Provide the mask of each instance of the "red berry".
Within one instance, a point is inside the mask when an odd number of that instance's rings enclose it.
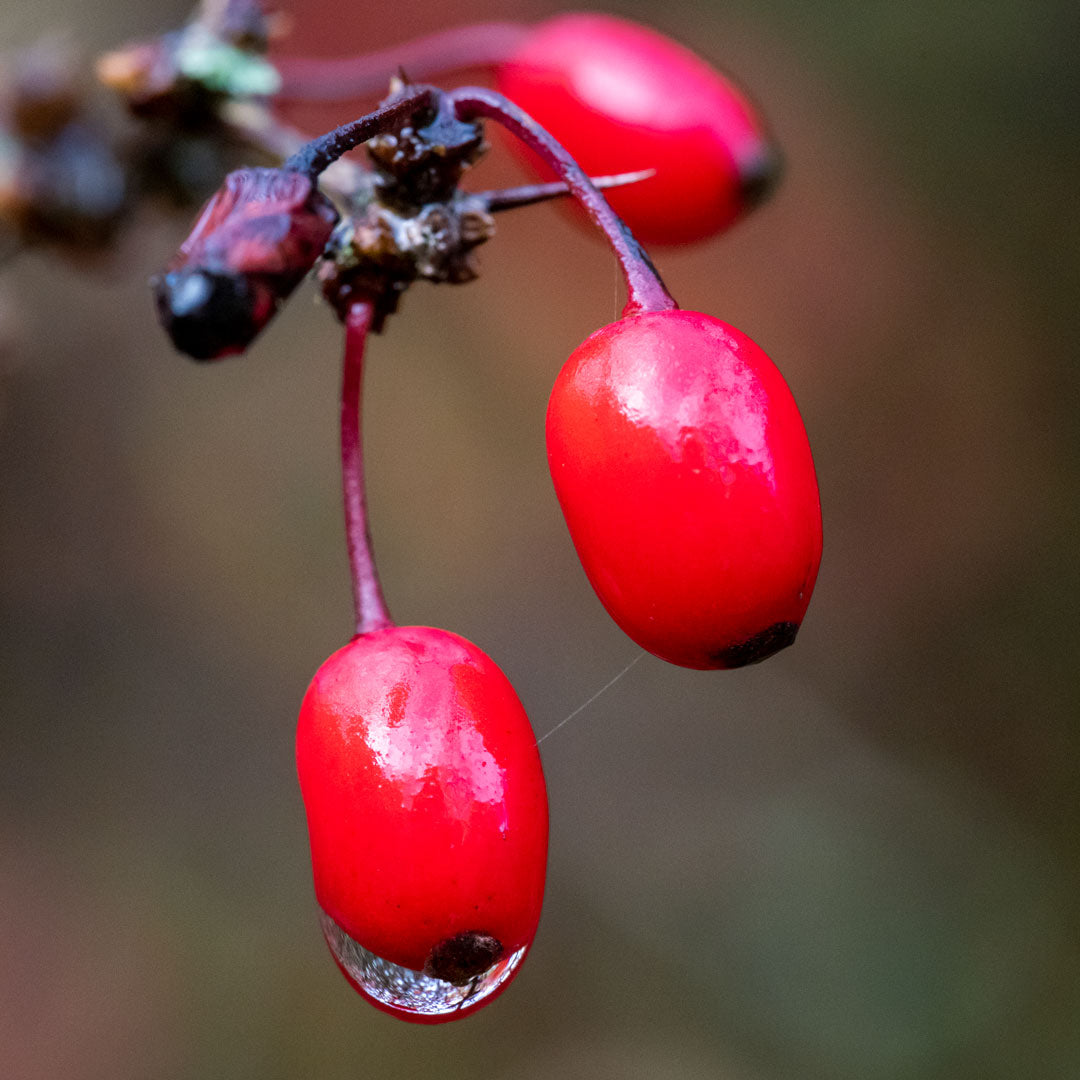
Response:
[[[574,352],[556,380],[547,415],[548,456],[555,488],[581,562],[601,601],[621,628],[645,649],[670,662],[698,669],[729,668],[760,660],[792,642],[806,610],[821,559],[821,519],[817,481],[806,432],[790,389],[767,355],[739,330],[705,314],[673,310],[625,318],[594,333]]]
[[[515,975],[534,937],[541,909],[545,874],[548,818],[545,785],[536,742],[524,710],[504,674],[480,649],[455,634],[425,627],[394,627],[359,636],[334,654],[317,671],[301,706],[297,738],[298,773],[308,818],[315,888],[325,935],[336,961],[355,988],[379,1008],[405,1019],[434,1023],[458,1018],[492,1000]]]
[[[655,168],[655,177],[607,193],[607,199],[641,241],[677,244],[702,239],[726,227],[763,197],[775,179],[779,158],[761,122],[739,89],[695,54],[649,28],[604,15],[573,14],[540,24],[498,72],[498,89],[550,131],[592,176]]]

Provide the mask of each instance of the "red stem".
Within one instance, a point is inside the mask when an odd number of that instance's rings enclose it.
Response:
[[[346,542],[351,572],[357,636],[394,625],[384,599],[376,568],[367,516],[361,436],[361,393],[365,345],[374,317],[374,306],[368,299],[351,303],[345,318],[345,338],[341,406],[341,451]]]
[[[492,66],[504,60],[515,51],[530,29],[524,23],[492,22],[468,25],[436,33],[366,55],[331,59],[291,57],[276,57],[275,64],[283,80],[277,99],[306,102],[319,101],[343,101],[383,95],[390,78],[403,70],[411,81],[425,81],[452,72]]]
[[[622,317],[674,309],[678,306],[667,290],[647,254],[625,224],[615,213],[599,191],[569,153],[541,126],[516,105],[496,92],[479,87],[464,87],[448,92],[458,118],[465,120],[486,117],[497,121],[537,153],[555,170],[595,223],[606,235],[618,259],[627,285],[628,297]]]

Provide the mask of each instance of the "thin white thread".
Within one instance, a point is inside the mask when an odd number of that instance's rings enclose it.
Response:
[[[537,746],[580,713],[627,674],[646,654],[643,649],[615,676],[577,708],[536,741]]]

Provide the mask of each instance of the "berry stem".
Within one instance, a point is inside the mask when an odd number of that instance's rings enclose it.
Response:
[[[248,102],[231,102],[222,107],[222,119],[230,135],[259,151],[272,161],[283,162],[305,149],[309,143],[309,136],[283,123],[266,107]],[[354,198],[370,185],[369,170],[361,163],[347,159],[337,160],[333,184],[323,186],[340,193],[343,198]]]
[[[398,121],[430,105],[434,90],[430,87],[412,87],[394,100],[363,116],[311,141],[292,154],[284,163],[283,169],[305,173],[314,178],[345,153],[395,125]]]
[[[400,71],[405,71],[410,79],[423,81],[452,72],[493,66],[507,58],[519,45],[530,29],[523,24],[510,22],[489,22],[463,26],[421,37],[412,41],[364,55],[338,58],[279,57],[274,62],[282,78],[282,87],[277,96],[278,100],[339,102],[383,94],[389,79]]]
[[[352,302],[346,314],[341,406],[341,452],[346,542],[351,572],[357,636],[394,625],[384,599],[375,563],[367,514],[361,436],[361,411],[363,363],[366,342],[374,317],[374,304],[366,299]]]
[[[462,121],[484,116],[501,124],[538,154],[553,168],[599,228],[605,233],[618,259],[627,285],[628,297],[622,317],[674,309],[678,306],[667,290],[646,252],[571,155],[543,128],[522,110],[502,95],[484,88],[462,87],[447,94]]]

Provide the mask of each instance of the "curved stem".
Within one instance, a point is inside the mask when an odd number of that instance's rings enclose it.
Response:
[[[452,72],[492,66],[502,61],[515,51],[529,31],[527,25],[510,22],[491,22],[463,26],[425,36],[406,43],[361,56],[328,59],[292,57],[275,58],[275,64],[282,78],[282,88],[276,96],[279,100],[334,102],[383,95],[391,77],[403,70],[412,80],[423,81]]]
[[[606,235],[620,264],[627,285],[628,299],[622,315],[627,316],[673,309],[678,306],[667,290],[647,254],[625,224],[616,214],[574,159],[548,132],[516,105],[496,92],[478,87],[464,87],[447,93],[457,115],[462,120],[484,117],[496,120],[538,154],[555,170],[595,223]]]
[[[355,301],[349,308],[345,320],[345,337],[341,405],[341,452],[346,542],[351,572],[357,636],[394,625],[384,599],[376,568],[367,517],[361,434],[361,391],[365,345],[374,316],[374,306],[369,300]]]
[[[309,142],[294,153],[284,162],[283,169],[305,173],[314,178],[345,153],[390,128],[400,120],[430,104],[434,90],[430,87],[409,88],[401,97],[361,117]]]
[[[231,135],[271,159],[283,163],[311,143],[309,136],[281,122],[264,105],[247,102],[229,102],[222,107],[222,120]],[[333,180],[328,184],[329,177],[323,176],[323,188],[335,191],[344,199],[356,199],[362,191],[370,187],[371,175],[361,162],[343,158],[334,162]]]

